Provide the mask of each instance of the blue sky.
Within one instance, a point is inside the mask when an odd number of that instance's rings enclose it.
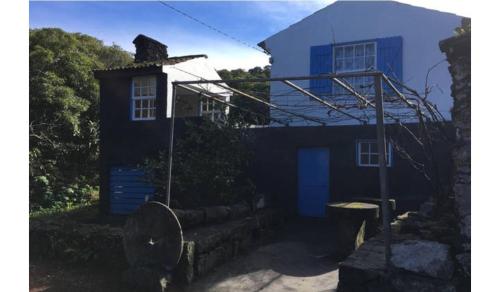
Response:
[[[114,43],[131,52],[135,51],[132,41],[137,34],[142,33],[167,44],[170,56],[190,54],[207,54],[213,65],[218,69],[249,68],[268,64],[268,56],[242,45],[211,30],[190,19],[177,13],[157,2],[143,2],[30,2],[30,28],[58,27],[70,32],[80,32],[94,36],[108,44]],[[210,2],[206,1],[192,2],[167,2],[173,6],[235,37],[253,45],[333,2],[332,0],[321,0],[319,1],[286,1],[274,2],[262,1]],[[459,9],[460,0],[456,0],[448,7]],[[416,1],[408,0],[400,2],[418,2],[416,5],[431,1]],[[451,9],[446,11],[461,13]]]

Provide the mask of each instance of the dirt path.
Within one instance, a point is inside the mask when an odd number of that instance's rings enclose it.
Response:
[[[328,255],[332,250],[332,239],[326,223],[319,221],[312,221],[306,222],[302,221],[289,224],[274,241],[261,247],[245,256],[238,257],[194,283],[189,287],[188,291],[306,291],[336,291],[338,280],[338,274],[337,263],[329,259]]]

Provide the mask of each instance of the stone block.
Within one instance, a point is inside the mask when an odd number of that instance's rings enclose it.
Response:
[[[230,218],[233,219],[237,219],[242,218],[249,215],[251,210],[249,206],[247,204],[239,203],[241,204],[237,204],[230,206]]]
[[[391,284],[393,291],[410,292],[456,292],[457,290],[453,284],[449,282],[431,278],[412,274],[398,273],[393,275],[390,279]]]
[[[205,213],[205,223],[209,224],[212,223],[220,223],[225,221],[229,219],[230,213],[230,208],[227,206],[214,206],[212,207],[207,207],[201,208]]]
[[[454,271],[454,267],[450,253],[450,247],[447,245],[432,241],[420,240],[405,240],[405,241],[391,245],[392,252],[391,259],[392,264],[397,268],[416,273],[428,276],[445,280],[451,279]]]
[[[177,283],[184,285],[190,284],[194,278],[194,273],[195,251],[195,242],[191,241],[185,241],[183,247],[183,252],[179,263],[176,267],[173,274],[174,280]]]
[[[123,280],[129,287],[138,291],[153,292],[163,292],[167,291],[168,284],[171,282],[171,276],[169,273],[160,271],[159,269],[151,267],[132,267],[125,271],[122,276]]]
[[[174,210],[173,210],[177,217],[181,225],[183,230],[197,226],[203,224],[205,220],[205,212],[202,210],[198,210],[194,209],[184,210],[176,209]]]
[[[195,271],[197,276],[201,276],[205,274],[217,266],[231,258],[233,254],[233,247],[232,242],[227,242],[222,245],[204,254],[199,255],[195,265]]]

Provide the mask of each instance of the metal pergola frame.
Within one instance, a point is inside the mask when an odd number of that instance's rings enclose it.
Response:
[[[202,84],[213,84],[219,87],[265,105],[276,110],[310,121],[325,125],[325,122],[309,116],[294,112],[249,94],[233,88],[226,83],[267,82],[277,81],[281,82],[314,100],[331,110],[338,112],[352,119],[357,120],[363,124],[367,122],[343,110],[337,106],[323,99],[293,83],[291,81],[327,79],[338,85],[348,92],[364,104],[376,110],[376,121],[377,143],[379,151],[379,178],[380,194],[382,202],[383,229],[385,249],[385,263],[387,268],[390,268],[390,264],[391,250],[390,246],[391,240],[391,234],[388,191],[387,186],[386,136],[385,129],[384,117],[390,118],[402,125],[398,118],[394,117],[388,112],[384,112],[383,87],[384,82],[408,107],[418,111],[424,115],[416,105],[412,103],[398,89],[385,74],[379,71],[371,71],[367,72],[358,72],[323,74],[319,75],[250,79],[218,80],[207,80],[203,79],[190,81],[176,81],[172,82],[173,87],[172,94],[172,100],[170,120],[170,129],[168,161],[168,171],[166,201],[168,207],[170,203],[173,161],[173,147],[176,97],[177,87],[182,88],[197,93],[221,103],[227,106],[244,109],[224,100],[220,93],[213,93],[207,90],[192,86]],[[375,104],[341,79],[350,77],[373,77],[374,81],[375,97]]]

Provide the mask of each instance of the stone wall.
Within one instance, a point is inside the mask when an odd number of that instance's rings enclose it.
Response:
[[[453,152],[454,168],[454,174],[453,193],[455,201],[455,205],[458,217],[461,237],[461,252],[456,258],[460,262],[465,273],[470,275],[471,225],[471,34],[470,29],[460,34],[445,40],[440,43],[440,48],[446,55],[450,65],[449,70],[451,74],[453,82],[451,88],[453,100],[452,117],[453,124],[456,129],[456,146]],[[463,28],[470,27],[470,19],[464,19],[462,26]]]

